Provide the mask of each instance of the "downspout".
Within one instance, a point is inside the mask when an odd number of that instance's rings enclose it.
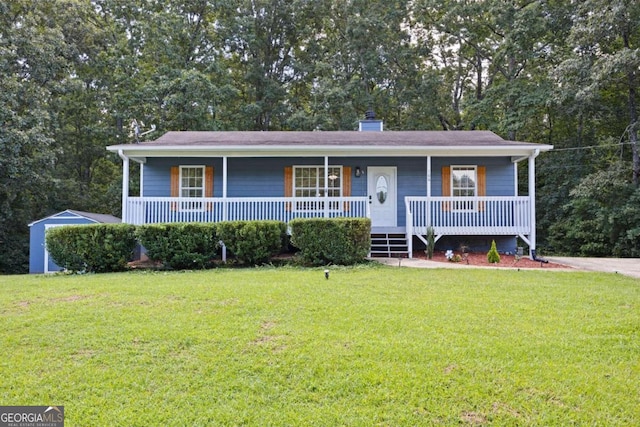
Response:
[[[123,171],[122,194],[122,223],[128,223],[127,212],[127,204],[129,192],[129,159],[124,153],[122,149],[118,150],[119,157],[123,160]]]
[[[528,187],[530,211],[530,233],[529,237],[530,243],[530,258],[535,259],[536,241],[536,218],[535,195],[535,159],[539,154],[541,150],[537,149],[528,157]]]

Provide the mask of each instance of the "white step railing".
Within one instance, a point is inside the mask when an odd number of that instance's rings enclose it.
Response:
[[[528,196],[514,197],[405,197],[407,217],[407,230],[411,230],[413,235],[426,235],[427,227],[433,227],[436,235],[511,235],[530,234],[530,201]]]
[[[200,198],[142,197],[128,197],[123,222],[137,225],[153,223],[184,222],[216,222],[236,220],[277,220],[287,223],[293,218],[334,217],[370,217],[368,199],[365,197],[297,198]]]

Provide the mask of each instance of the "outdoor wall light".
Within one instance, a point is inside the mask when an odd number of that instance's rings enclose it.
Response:
[[[355,169],[355,177],[360,177],[363,173],[363,172],[359,166],[356,166]]]

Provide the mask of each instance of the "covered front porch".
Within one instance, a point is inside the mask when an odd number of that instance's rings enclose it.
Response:
[[[535,159],[541,151],[548,151],[552,146],[505,140],[488,131],[438,132],[434,131],[351,132],[169,132],[156,141],[107,147],[123,159],[122,216],[124,222],[134,224],[181,222],[217,222],[239,220],[277,220],[287,223],[296,218],[362,217],[371,219],[372,232],[399,233],[407,242],[406,255],[413,256],[412,242],[426,242],[427,229],[433,228],[437,239],[447,236],[518,236],[535,251]],[[138,194],[130,194],[130,161],[140,164]],[[527,163],[528,185],[525,193],[519,193],[518,163]]]
[[[293,219],[300,218],[371,217],[371,202],[369,197],[325,197],[311,198],[289,197],[241,198],[198,198],[148,197],[126,197],[123,222],[137,225],[176,222],[216,222],[242,220],[275,220],[287,223]],[[444,236],[463,235],[519,236],[529,245],[532,231],[530,196],[508,197],[432,197],[413,196],[404,198],[406,216],[394,230],[403,233],[406,237],[409,258],[413,255],[413,235],[426,243],[425,236],[429,227],[433,228],[437,239]],[[373,224],[372,233],[379,231]]]

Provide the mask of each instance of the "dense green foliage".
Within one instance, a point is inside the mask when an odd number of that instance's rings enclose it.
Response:
[[[212,266],[219,250],[219,240],[216,224],[208,223],[172,223],[168,224],[155,224],[139,226],[136,230],[136,235],[141,245],[146,249],[148,257],[152,260],[162,263],[165,268],[180,269],[200,269]]]
[[[350,265],[364,261],[370,249],[371,220],[362,218],[334,218],[330,219],[320,218],[301,218],[293,220],[289,223],[291,231],[291,244],[300,250],[299,254],[303,261],[312,265],[325,265],[329,264]]]
[[[126,224],[93,224],[91,225],[84,225],[57,227],[50,229],[46,234],[46,243],[49,253],[57,265],[73,272],[93,272],[97,273],[122,271],[126,269],[129,261],[133,259],[133,252],[136,245],[135,226]]]
[[[2,273],[27,271],[28,223],[66,208],[120,215],[121,167],[119,159],[104,150],[110,144],[132,142],[131,123],[135,118],[145,131],[154,123],[158,131],[145,137],[154,138],[169,130],[352,130],[370,107],[390,130],[433,129],[489,129],[508,139],[549,143],[559,149],[538,158],[538,247],[570,253],[630,254],[639,252],[637,232],[640,227],[637,203],[630,203],[640,175],[638,100],[640,80],[640,3],[632,0],[520,1],[487,0],[468,2],[449,0],[381,1],[343,0],[165,0],[65,0],[49,1],[15,0],[0,2],[0,267]],[[623,231],[609,230],[604,219],[590,222],[598,247],[584,251],[579,243],[549,231],[557,222],[581,223],[580,192],[573,191],[588,176],[607,171],[620,162],[626,173],[617,175],[613,187],[630,186],[619,203],[598,214],[600,219],[614,217]],[[130,189],[135,195],[139,175],[132,171]],[[519,168],[524,179],[527,167]]]
[[[217,224],[217,231],[220,239],[233,257],[244,264],[257,265],[267,262],[275,255],[279,253],[283,250],[286,239],[286,223],[277,221],[225,221]]]
[[[588,175],[570,192],[571,199],[564,207],[565,215],[557,220],[549,229],[550,241],[556,251],[564,253],[577,253],[584,256],[605,256],[613,254],[624,257],[640,257],[640,189],[627,182],[623,177],[629,173],[623,165],[617,164],[608,169]]]

